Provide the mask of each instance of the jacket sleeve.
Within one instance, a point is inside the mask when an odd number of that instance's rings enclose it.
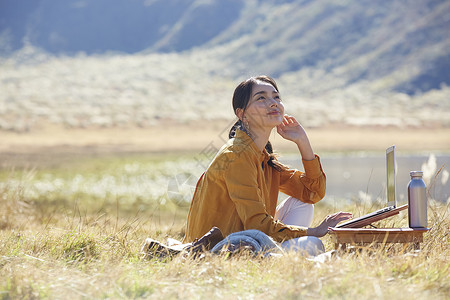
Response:
[[[223,174],[227,189],[230,197],[236,208],[237,213],[243,224],[245,230],[250,229],[256,229],[261,231],[272,237],[277,241],[281,241],[306,235],[306,227],[287,225],[273,218],[267,211],[262,198],[262,193],[258,185],[257,175],[259,163],[244,153],[240,155],[229,159],[229,164]]]
[[[288,195],[298,199],[303,202],[313,204],[321,200],[325,196],[326,188],[326,176],[321,167],[320,158],[316,155],[314,160],[308,161],[302,160],[305,172],[292,169],[282,170],[280,176],[280,191]]]

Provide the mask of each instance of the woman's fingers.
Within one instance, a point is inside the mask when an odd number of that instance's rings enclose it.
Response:
[[[327,218],[335,219],[336,218],[351,218],[353,216],[352,213],[348,212],[344,212],[340,211],[340,212],[335,213],[327,216]]]
[[[339,222],[350,219],[353,217],[352,213],[346,212],[338,212],[331,215],[328,215],[325,220],[325,221],[329,227],[333,227],[337,225]]]
[[[330,227],[335,227],[339,222],[352,218],[352,213],[346,212],[338,212],[327,216],[323,222],[317,227],[313,228],[314,232],[314,236],[321,237],[328,233]]]
[[[279,125],[275,128],[277,128],[277,132],[281,135],[283,136],[284,132],[284,130],[282,126],[280,125]]]
[[[296,120],[296,118],[290,115],[286,115],[288,114],[284,115],[284,120],[286,120],[288,124],[294,124],[296,125],[300,123]]]
[[[286,114],[287,115],[284,115],[282,123],[278,126],[287,127],[293,126],[292,127],[296,126],[300,126],[299,122],[297,121],[295,117],[291,116]]]

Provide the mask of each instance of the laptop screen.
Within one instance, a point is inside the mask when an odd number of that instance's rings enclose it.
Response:
[[[396,206],[396,196],[395,169],[395,156],[394,149],[395,151],[395,146],[390,146],[386,151],[387,174],[387,194],[388,206]]]

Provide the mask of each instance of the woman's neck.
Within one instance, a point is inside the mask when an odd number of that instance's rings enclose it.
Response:
[[[250,136],[256,145],[258,149],[262,152],[265,148],[266,145],[269,140],[270,134],[271,134],[271,130],[264,128],[254,128],[256,129],[251,128],[249,134]]]

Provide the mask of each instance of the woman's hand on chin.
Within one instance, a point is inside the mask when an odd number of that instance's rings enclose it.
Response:
[[[312,228],[308,228],[307,231],[307,235],[310,236],[321,237],[327,234],[330,227],[334,227],[339,223],[342,221],[350,219],[353,217],[352,213],[346,212],[337,212],[337,213],[330,215],[328,215],[325,219],[319,226]]]
[[[283,122],[277,126],[277,131],[283,138],[291,141],[296,143],[304,160],[311,160],[315,159],[315,156],[311,146],[307,135],[305,130],[295,118],[294,116],[284,115]]]
[[[303,142],[301,141],[308,139],[306,133],[304,129],[296,119],[295,117],[287,115],[284,115],[283,120],[281,124],[277,126],[277,131],[283,138],[294,142],[298,144]]]

